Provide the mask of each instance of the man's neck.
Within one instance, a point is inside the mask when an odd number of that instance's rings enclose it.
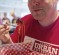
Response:
[[[46,20],[41,21],[37,21],[44,27],[48,26],[55,22],[58,18],[58,13],[57,11],[54,15],[48,16],[44,19]]]

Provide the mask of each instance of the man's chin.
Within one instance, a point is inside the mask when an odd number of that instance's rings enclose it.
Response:
[[[45,17],[34,17],[35,20],[42,21],[44,18]]]

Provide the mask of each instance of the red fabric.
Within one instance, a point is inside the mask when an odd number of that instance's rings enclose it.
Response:
[[[23,42],[24,37],[25,33],[24,31],[25,31],[24,29],[24,25],[22,24],[23,25],[18,25],[15,30],[14,33],[13,33],[10,35],[12,40],[14,43]]]
[[[33,18],[32,15],[28,15],[24,17],[23,18],[23,19],[26,25],[25,27],[26,33],[26,35],[35,39],[37,39],[41,41],[47,42],[53,44],[58,44],[59,46],[59,16],[58,18],[55,22],[48,26],[44,27],[41,26],[38,22],[38,21]]]
[[[34,52],[30,50],[31,44],[32,43],[19,43],[15,44],[8,44],[1,46],[0,47],[0,55],[39,55],[39,53],[38,52]]]
[[[46,27],[42,27],[38,22],[38,21],[33,19],[32,15],[28,15],[22,18],[23,22],[24,20],[25,26],[25,34],[30,37],[40,40],[46,42],[54,44],[59,44],[59,18],[54,22],[56,23],[53,23],[50,25]],[[16,30],[14,34],[11,38],[12,38],[14,42],[17,42],[17,35],[18,37],[17,31],[17,27]]]
[[[18,27],[17,27],[14,32],[15,33],[13,33],[10,35],[12,40],[14,43],[18,42],[18,34],[19,36],[18,31]]]

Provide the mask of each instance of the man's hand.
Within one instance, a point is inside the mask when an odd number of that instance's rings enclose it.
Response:
[[[7,25],[0,25],[0,41],[1,39],[3,43],[11,43],[10,39],[9,30],[10,32],[10,27]]]

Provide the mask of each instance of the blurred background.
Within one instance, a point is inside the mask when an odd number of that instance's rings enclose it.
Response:
[[[16,26],[16,21],[17,19],[22,17],[28,14],[30,14],[30,12],[27,5],[28,0],[0,0],[0,24],[4,23],[2,24],[7,23],[5,24],[9,23],[7,24],[11,23],[13,25],[10,25],[11,30],[10,31],[11,34],[14,30]]]
[[[3,13],[6,12],[7,13],[7,17],[11,20],[12,20],[12,15],[11,17],[10,12],[14,12],[16,15],[16,16],[20,17],[20,18],[29,13],[30,13],[28,9],[27,2],[29,0],[0,0],[0,17],[2,18],[3,17]]]

